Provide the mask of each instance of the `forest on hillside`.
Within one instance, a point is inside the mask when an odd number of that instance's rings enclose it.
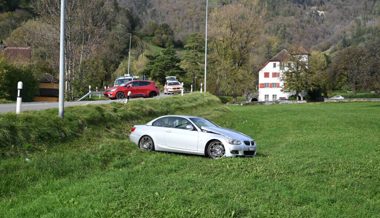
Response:
[[[219,95],[247,95],[256,92],[258,71],[265,62],[283,49],[294,51],[302,47],[311,53],[311,67],[305,74],[310,78],[317,78],[302,85],[307,90],[318,90],[326,95],[334,90],[361,91],[380,91],[379,55],[380,45],[380,2],[375,0],[363,0],[359,2],[354,0],[210,0],[209,13],[209,91]],[[125,74],[129,37],[132,33],[132,72],[140,75],[144,74],[161,83],[165,75],[175,74],[183,80],[187,87],[191,84],[198,88],[203,79],[204,59],[205,0],[80,0],[67,2],[66,75],[69,98],[73,98],[85,92],[87,86],[100,87],[110,84],[115,77]],[[15,1],[0,0],[0,41],[6,46],[29,46],[33,48],[32,63],[36,76],[40,73],[49,73],[56,76],[58,71],[59,1],[47,0],[19,0]]]

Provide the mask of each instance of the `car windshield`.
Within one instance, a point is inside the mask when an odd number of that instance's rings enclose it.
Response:
[[[178,82],[168,82],[169,87],[170,86],[179,85],[181,84]]]
[[[118,79],[115,81],[115,85],[120,85],[125,84],[133,79],[128,79],[130,78],[126,79]]]
[[[207,127],[218,127],[218,126],[211,122],[205,119],[201,118],[190,118],[190,119],[198,128]]]

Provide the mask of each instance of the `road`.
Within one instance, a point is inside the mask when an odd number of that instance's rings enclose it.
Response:
[[[27,111],[44,110],[49,109],[58,108],[58,102],[49,103],[47,102],[33,102],[31,103],[23,103],[21,107],[21,111]],[[90,105],[94,105],[109,104],[113,102],[119,102],[119,100],[104,100],[100,101],[90,101],[70,102],[65,102],[65,107],[81,106]],[[9,104],[0,104],[0,113],[15,112],[16,108],[16,104],[15,103],[11,103]],[[154,98],[161,98],[166,97],[165,95],[161,95],[156,97]],[[133,100],[138,100],[136,99],[130,99]],[[140,99],[142,98],[137,98]]]

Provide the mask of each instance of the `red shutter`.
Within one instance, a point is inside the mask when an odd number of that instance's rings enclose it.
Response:
[[[271,82],[269,85],[269,88],[272,88],[273,87]]]
[[[263,83],[260,83],[259,86],[259,88],[264,88],[265,87]]]
[[[277,83],[277,88],[280,88],[280,83]]]
[[[264,78],[269,78],[270,74],[269,72],[265,72],[264,74]]]

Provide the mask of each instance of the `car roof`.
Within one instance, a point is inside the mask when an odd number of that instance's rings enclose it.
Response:
[[[155,81],[145,80],[132,80],[134,81],[130,81],[127,83],[138,82],[150,82],[150,83]]]
[[[157,119],[167,117],[180,117],[189,119],[192,118],[201,118],[201,117],[186,115],[164,115],[166,116],[162,116],[155,119]]]

